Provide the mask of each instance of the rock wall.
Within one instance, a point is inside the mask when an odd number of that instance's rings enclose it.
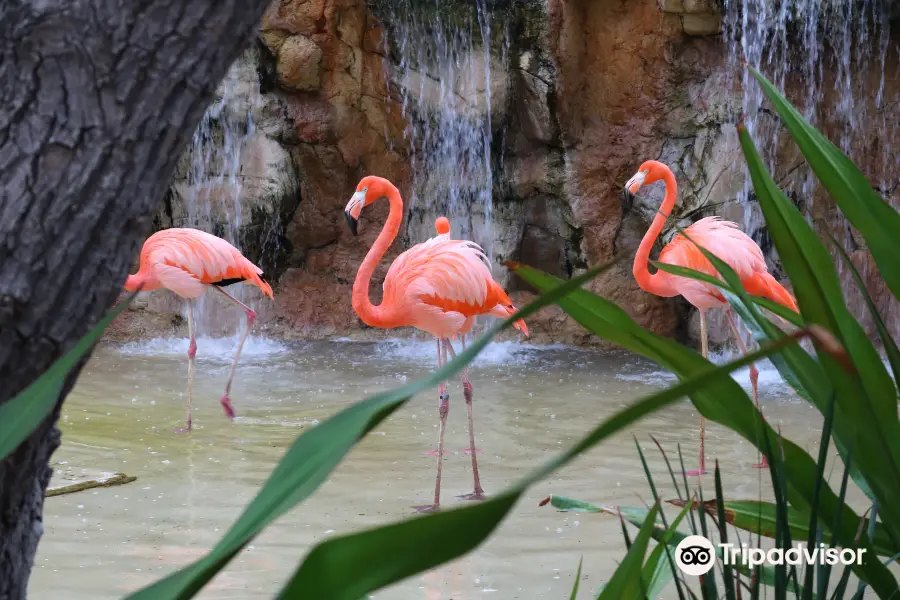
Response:
[[[662,198],[662,186],[647,187],[632,205],[623,198],[620,188],[645,159],[658,159],[674,167],[680,193],[674,221],[683,226],[716,213],[740,222],[745,207],[736,202],[744,183],[743,163],[734,125],[740,115],[742,95],[726,59],[719,2],[712,0],[519,0],[488,3],[493,18],[503,22],[504,39],[491,39],[494,188],[493,223],[495,264],[514,259],[566,278],[593,264],[615,261],[613,267],[590,285],[591,290],[616,302],[644,326],[664,335],[696,337],[696,317],[682,300],[657,298],[636,288],[630,261]],[[250,49],[230,73],[231,115],[249,115],[255,131],[242,142],[238,175],[243,184],[241,246],[276,282],[276,304],[250,300],[264,307],[268,333],[288,338],[371,337],[402,334],[368,329],[359,322],[350,306],[350,291],[355,272],[388,213],[386,204],[369,207],[363,214],[358,239],[348,233],[341,211],[362,175],[377,174],[390,178],[408,198],[415,178],[410,166],[409,125],[397,74],[397,51],[382,25],[386,0],[275,0],[264,18],[257,47]],[[184,330],[168,292],[154,292],[113,333],[118,337]],[[529,321],[535,342],[597,343],[559,309],[547,308]],[[190,152],[183,161],[157,225],[179,225],[192,187]],[[423,221],[392,249],[375,275],[371,291],[375,302],[389,262],[402,250],[400,242],[427,236],[431,225]],[[776,177],[787,185],[802,174],[797,153],[785,144]],[[494,271],[521,304],[532,295],[499,265]],[[780,278],[780,266],[763,232],[748,232],[761,239],[773,272]],[[213,211],[210,227],[221,230],[229,215]],[[721,323],[712,323],[713,342],[725,339]],[[854,259],[870,267],[865,249],[860,245]],[[900,81],[895,76],[887,85],[892,90]],[[657,248],[672,235],[669,227]],[[873,139],[871,153],[882,147]]]

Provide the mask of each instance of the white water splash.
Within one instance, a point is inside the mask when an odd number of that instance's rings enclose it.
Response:
[[[759,373],[758,388],[761,397],[765,396],[770,397],[796,396],[795,392],[787,385],[774,365],[767,359],[756,364]],[[677,377],[672,373],[663,369],[655,369],[651,366],[642,372],[622,374],[617,374],[616,378],[622,381],[635,382],[661,388],[670,386],[678,381]],[[748,392],[752,390],[750,382],[749,366],[732,373],[731,377]],[[710,358],[715,364],[720,365],[736,359],[738,357],[728,352],[711,353]]]
[[[434,340],[399,339],[391,339],[372,342],[359,342],[345,338],[331,339],[332,343],[368,344],[372,346],[371,355],[381,361],[421,364],[436,367],[437,361],[437,348]],[[557,351],[578,352],[579,349],[559,344],[539,346],[510,341],[491,342],[472,362],[472,367],[487,366],[522,365],[538,361],[548,352]],[[458,340],[452,344],[457,354],[463,351]]]
[[[185,358],[189,343],[189,338],[169,338],[159,338],[125,343],[119,349],[122,354],[133,356]],[[241,353],[241,362],[263,361],[288,355],[292,351],[286,344],[264,337],[251,335],[247,337]],[[198,361],[232,362],[239,339],[239,335],[220,338],[202,337],[197,338],[197,353],[196,357]]]

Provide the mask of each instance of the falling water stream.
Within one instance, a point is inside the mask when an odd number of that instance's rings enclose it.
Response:
[[[502,34],[504,25],[488,10],[487,0],[478,0],[467,7],[462,3],[443,3],[439,0],[402,1],[387,4],[389,29],[396,55],[394,79],[400,84],[403,110],[409,124],[405,133],[410,149],[413,178],[412,196],[408,203],[408,241],[416,243],[434,235],[434,219],[442,214],[450,219],[455,237],[475,240],[493,258],[492,206],[494,181],[492,165],[492,82],[498,75],[497,70],[506,68],[506,56],[492,56],[490,39],[499,30]]]
[[[188,162],[185,177],[173,185],[181,200],[180,211],[173,215],[173,225],[180,227],[189,227],[209,232],[223,238],[239,249],[243,250],[242,228],[248,215],[243,215],[242,198],[243,187],[242,156],[246,145],[256,134],[254,112],[262,102],[258,78],[246,76],[244,63],[238,60],[229,70],[217,91],[215,100],[207,109],[193,136],[191,145],[182,160]],[[195,301],[194,314],[199,332],[222,333],[235,334],[241,325],[238,313],[217,295],[209,293]],[[249,293],[245,285],[230,286],[227,291],[246,304],[257,295]],[[255,64],[256,57],[251,49],[249,58]],[[186,305],[182,312],[186,315]]]
[[[824,129],[834,143],[859,164],[889,200],[896,185],[900,156],[895,147],[900,131],[896,111],[884,109],[900,101],[900,97],[890,96],[885,86],[888,65],[896,64],[896,47],[890,44],[892,11],[897,3],[890,0],[725,0],[725,40],[728,45],[729,73],[742,73],[743,109],[746,125],[770,170],[779,179],[778,184],[794,196],[810,221],[827,230],[851,253],[857,244],[846,222],[838,212],[826,206],[817,207],[813,199],[817,189],[817,180],[808,167],[785,164],[785,152],[778,152],[786,144],[784,128],[765,103],[761,88],[747,69],[742,68],[741,61],[745,60],[770,78],[814,125]],[[752,184],[747,177],[741,200],[744,206],[744,229],[760,241],[762,237],[762,214],[752,200]],[[861,298],[841,261],[835,260],[846,294],[855,313],[863,313]]]

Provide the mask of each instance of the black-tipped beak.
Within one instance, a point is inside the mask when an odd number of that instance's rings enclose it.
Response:
[[[358,234],[357,229],[358,224],[358,220],[351,215],[349,211],[346,211],[345,214],[350,232],[355,236],[359,235]]]
[[[623,197],[624,203],[627,208],[631,208],[633,205],[635,199],[635,195],[626,188],[623,188]]]

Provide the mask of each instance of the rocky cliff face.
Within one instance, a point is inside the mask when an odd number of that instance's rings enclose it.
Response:
[[[500,266],[504,260],[517,260],[566,278],[593,264],[616,261],[590,288],[620,305],[646,327],[665,335],[686,335],[697,326],[683,301],[657,298],[638,289],[631,273],[631,257],[662,199],[661,185],[645,189],[633,205],[626,204],[620,188],[645,159],[660,159],[675,169],[681,195],[673,220],[684,226],[712,213],[741,222],[748,205],[738,203],[744,184],[743,163],[734,126],[741,113],[742,93],[723,44],[721,6],[714,0],[549,0],[483,1],[478,16],[450,1],[440,19],[477,25],[463,68],[491,77],[481,86],[462,69],[450,85],[460,103],[451,108],[474,123],[487,122],[490,243],[496,274],[522,303],[531,295]],[[427,60],[410,61],[397,25],[399,0],[276,0],[265,16],[258,43],[235,66],[224,88],[229,95],[215,122],[244,120],[235,172],[223,178],[227,165],[214,159],[198,177],[196,155],[186,155],[158,221],[160,226],[186,224],[201,187],[209,201],[204,224],[217,233],[228,231],[235,210],[215,201],[220,187],[239,182],[240,225],[232,233],[251,258],[259,261],[276,284],[276,304],[266,312],[269,331],[288,338],[386,335],[362,327],[349,304],[354,273],[385,219],[387,205],[365,210],[358,239],[347,232],[341,211],[360,177],[371,173],[394,180],[406,198],[417,198],[408,216],[410,225],[376,274],[371,291],[375,299],[390,260],[407,244],[432,235],[427,193],[451,165],[423,161],[419,126],[443,117],[428,102],[441,102],[446,76]],[[536,342],[593,343],[580,327],[556,309],[546,309],[530,323]],[[173,304],[152,298],[119,336],[179,322],[164,316]],[[804,176],[795,150],[783,144],[776,176],[787,186]],[[776,277],[782,273],[762,231],[748,231],[761,241]],[[221,128],[211,127],[208,138],[222,146]],[[900,78],[888,77],[886,93],[895,93]],[[860,245],[854,259],[866,264],[868,255]],[[870,136],[868,155],[883,151]],[[471,237],[484,244],[483,233],[475,226]],[[722,339],[721,328],[713,327],[713,340]],[[823,207],[820,221],[831,224]],[[892,161],[881,156],[881,170]],[[435,210],[454,210],[440,203]]]

